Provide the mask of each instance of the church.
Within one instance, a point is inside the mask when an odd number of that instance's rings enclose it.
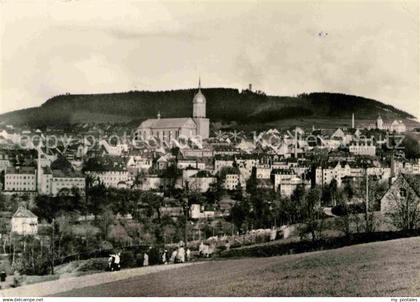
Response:
[[[137,129],[135,135],[135,139],[146,139],[153,136],[160,139],[160,140],[169,142],[173,139],[177,139],[180,137],[188,138],[198,136],[202,139],[209,139],[209,126],[210,122],[208,118],[206,118],[206,99],[201,90],[201,81],[199,80],[198,90],[193,99],[193,113],[192,117],[178,118],[161,118],[159,112],[156,119],[148,119],[141,123],[141,124]]]

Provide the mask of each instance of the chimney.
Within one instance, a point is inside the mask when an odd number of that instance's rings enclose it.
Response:
[[[249,86],[249,91],[252,91],[252,83],[250,83]]]
[[[352,113],[352,127],[354,130],[355,126],[355,120],[354,113]]]

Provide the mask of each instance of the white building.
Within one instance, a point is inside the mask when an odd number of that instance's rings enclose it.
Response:
[[[272,170],[271,165],[267,164],[258,164],[256,167],[256,178],[259,179],[270,179],[271,172]]]
[[[208,171],[200,171],[190,177],[188,183],[184,184],[189,188],[189,190],[202,193],[207,192],[217,180],[216,177],[212,176]]]
[[[351,144],[349,147],[349,152],[355,155],[360,155],[375,156],[376,152],[376,146],[372,144],[366,143],[362,143],[358,142],[358,143]]]
[[[37,186],[36,169],[33,167],[7,167],[5,174],[5,178],[4,189],[5,191],[24,192],[33,192],[37,190]]]
[[[241,182],[240,175],[236,173],[234,174],[226,174],[226,177],[224,183],[224,188],[227,190],[236,190]]]
[[[326,167],[319,167],[316,169],[316,173],[315,177],[317,185],[328,185],[334,178],[337,182],[337,186],[341,186],[342,182],[342,178],[347,177],[360,177],[363,172],[363,168],[358,168],[352,169],[348,163],[336,162],[338,163],[331,163]]]
[[[55,196],[62,191],[66,191],[71,194],[71,190],[75,188],[79,190],[80,194],[84,195],[85,191],[86,183],[85,176],[81,173],[70,171],[52,170],[48,167],[42,167],[41,170],[40,182],[38,186],[38,192],[42,194],[50,195]]]
[[[394,120],[389,127],[389,129],[391,132],[402,133],[406,132],[406,127],[402,120]]]
[[[274,181],[274,188],[275,192],[280,192],[282,196],[289,197],[292,195],[296,188],[300,185],[304,185],[306,187],[304,188],[309,188],[310,184],[309,182],[303,180],[295,174],[293,170],[275,170],[277,171],[273,171]]]
[[[200,161],[197,159],[179,159],[177,162],[177,168],[181,170],[188,168],[193,168],[201,170],[204,170],[206,166],[205,167],[205,163]]]
[[[199,204],[192,204],[190,207],[190,212],[189,214],[191,219],[207,219],[214,218],[215,214],[215,213],[216,212],[212,211],[205,210],[204,206],[203,206]]]
[[[9,156],[6,152],[2,152],[0,155],[0,172],[7,171],[5,170],[9,167],[11,167],[11,163],[9,157]]]
[[[315,180],[317,185],[328,185],[334,178],[337,182],[337,186],[341,186],[344,177],[355,178],[360,178],[365,177],[366,173],[365,168],[356,166],[352,164],[340,162],[335,163],[329,163],[329,165],[325,167],[318,167],[316,170]],[[370,176],[376,176],[378,180],[383,181],[388,181],[391,176],[391,167],[377,167],[373,166],[367,168],[367,174]]]
[[[147,157],[143,156],[130,156],[127,162],[127,168],[130,169],[134,169],[138,171],[145,171],[149,170],[152,166],[153,163],[152,158]]]
[[[11,232],[20,235],[36,235],[38,231],[38,217],[30,211],[21,205],[17,210],[12,217],[11,222]]]

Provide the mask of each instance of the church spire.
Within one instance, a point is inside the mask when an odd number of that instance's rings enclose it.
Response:
[[[201,78],[199,75],[198,89],[200,92],[201,88]]]

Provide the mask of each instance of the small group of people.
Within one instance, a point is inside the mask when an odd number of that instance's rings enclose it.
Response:
[[[168,259],[168,249],[161,250],[160,255],[160,260],[161,264],[176,263],[183,263],[191,261],[191,249],[183,247],[185,244],[181,241],[178,245],[178,247],[172,251],[170,259]],[[121,268],[120,261],[121,263],[121,252],[117,252],[119,253],[111,254],[108,260],[108,271],[119,271]],[[153,247],[149,247],[147,251],[143,253],[142,266],[149,266],[149,253],[152,248]]]
[[[120,257],[121,253],[119,252],[115,254],[111,254],[109,259],[108,260],[108,267],[109,271],[119,271],[121,267],[120,264]]]
[[[182,241],[178,244],[178,248],[174,249],[171,254],[171,255],[168,262],[168,251],[165,249],[162,254],[162,262],[163,264],[172,263],[183,263],[191,260],[191,252],[189,248],[185,249],[184,247],[184,243]]]

